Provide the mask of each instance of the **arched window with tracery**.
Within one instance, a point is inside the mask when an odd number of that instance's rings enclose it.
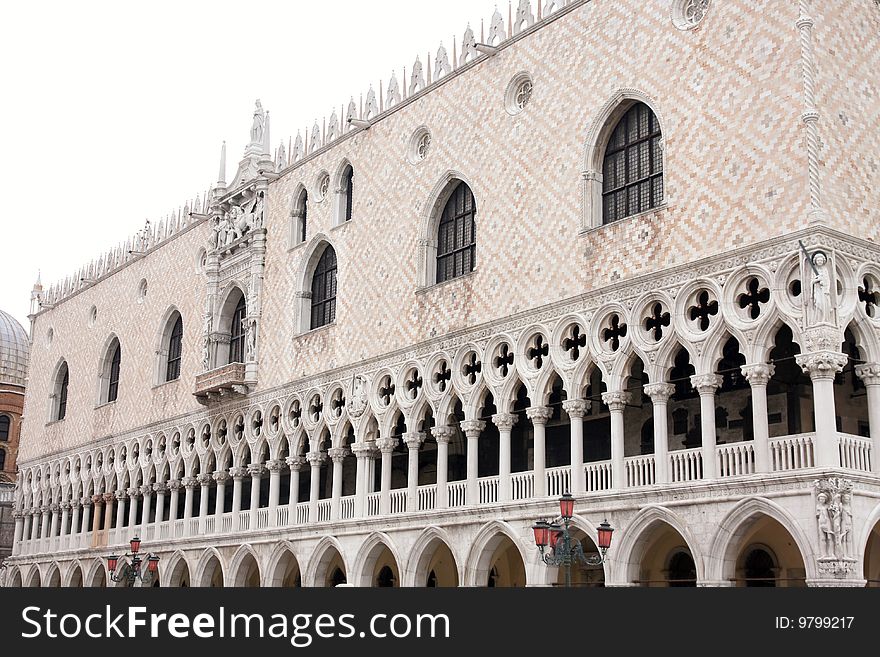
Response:
[[[476,243],[475,228],[476,203],[471,189],[463,182],[459,182],[453,190],[443,210],[438,227],[437,244],[436,283],[441,283],[464,275],[474,270],[475,264],[475,249]]]
[[[662,204],[664,194],[662,136],[660,124],[655,114],[646,104],[639,102],[630,107],[617,124],[606,146],[603,164],[603,223],[607,224],[657,207]]]
[[[167,382],[175,380],[179,378],[180,374],[182,355],[182,346],[183,326],[182,317],[178,314],[176,320],[173,325],[169,338],[165,381]]]
[[[66,362],[63,361],[56,374],[56,379],[54,384],[53,397],[54,402],[50,419],[54,421],[59,421],[65,419],[66,415],[68,398],[69,378],[69,370]]]
[[[108,381],[107,402],[113,402],[117,400],[120,374],[121,356],[121,348],[117,340],[111,356]]]
[[[245,296],[242,293],[232,314],[230,330],[229,363],[243,363],[245,358],[245,348],[246,330],[244,325],[247,312]]]
[[[335,322],[336,314],[337,279],[337,260],[335,251],[332,246],[328,245],[323,252],[317,264],[312,278],[311,293],[311,317],[310,328],[315,329]]]

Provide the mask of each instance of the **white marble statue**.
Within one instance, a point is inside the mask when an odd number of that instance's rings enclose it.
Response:
[[[831,292],[832,279],[826,253],[818,251],[811,257],[812,269],[810,293],[811,324],[832,323],[832,303]]]
[[[256,144],[262,144],[265,127],[266,115],[262,107],[260,100],[258,99],[256,103],[251,130],[251,143]]]

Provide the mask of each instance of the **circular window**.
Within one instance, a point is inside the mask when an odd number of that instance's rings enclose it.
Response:
[[[97,310],[96,306],[92,306],[89,312],[88,318],[89,326],[95,326],[97,319]]]
[[[424,160],[428,155],[432,141],[431,135],[427,128],[423,126],[416,130],[410,140],[409,149],[409,159],[412,164],[416,164]]]
[[[679,30],[688,30],[697,27],[703,19],[708,11],[712,0],[673,0],[672,7],[672,22]]]
[[[505,106],[509,114],[516,115],[523,111],[530,101],[533,91],[533,84],[532,80],[528,74],[523,72],[515,76],[511,81],[508,87],[505,97]]]
[[[319,176],[317,182],[317,200],[320,201],[324,200],[328,196],[330,188],[330,175],[326,172],[322,172]]]

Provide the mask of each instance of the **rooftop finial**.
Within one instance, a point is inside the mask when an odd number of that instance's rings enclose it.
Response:
[[[223,141],[221,149],[220,161],[218,179],[218,187],[225,187],[226,183],[225,181],[226,173],[226,143],[227,142]]]

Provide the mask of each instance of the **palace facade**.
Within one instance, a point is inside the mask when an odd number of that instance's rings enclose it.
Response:
[[[573,580],[583,586],[860,586],[880,584],[880,160],[880,9],[874,1],[628,0],[521,1],[425,61],[416,62],[294,139],[273,148],[267,114],[257,101],[246,150],[229,177],[224,148],[218,180],[209,191],[49,290],[35,289],[9,585],[102,586],[109,583],[105,556],[122,553],[135,534],[159,557],[158,586],[545,586],[562,582],[562,573],[541,563],[530,528],[557,513],[560,494],[575,496],[574,527],[587,552],[595,552],[596,526],[606,518],[616,530],[604,567],[576,567]]]

